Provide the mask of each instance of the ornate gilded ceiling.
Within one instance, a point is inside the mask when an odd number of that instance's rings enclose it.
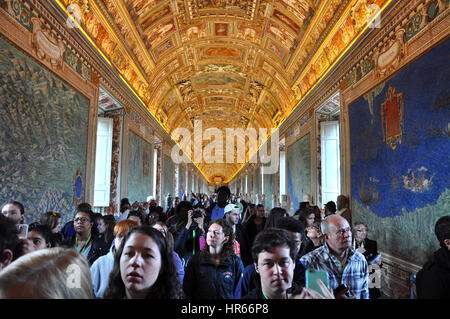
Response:
[[[247,0],[54,0],[69,11],[75,15],[74,8],[80,8],[79,14],[82,28],[93,43],[170,135],[179,126],[193,131],[195,120],[201,120],[203,131],[209,128],[219,128],[226,137],[225,128],[269,128],[278,127],[289,115],[302,99],[332,67],[353,42],[365,29],[376,11],[382,10],[390,0]],[[208,163],[204,160],[196,164],[210,182],[219,176],[226,182],[242,167],[243,163]],[[202,142],[203,148],[208,146],[209,140]]]

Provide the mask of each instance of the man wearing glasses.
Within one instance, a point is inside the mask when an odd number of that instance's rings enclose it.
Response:
[[[67,241],[63,245],[77,250],[87,259],[90,265],[99,257],[104,255],[108,252],[109,248],[106,243],[98,238],[98,232],[94,226],[93,217],[93,212],[89,210],[79,209],[74,218],[74,226],[75,234]]]
[[[368,280],[369,275],[367,262],[364,256],[352,247],[352,235],[351,228],[346,219],[335,214],[326,217],[321,224],[321,228],[325,242],[324,245],[305,255],[300,259],[306,268],[316,270],[324,270],[328,272],[330,284],[330,288],[335,289],[344,284],[345,288],[338,293],[336,292],[336,298],[349,299],[357,298],[358,299],[369,299]]]

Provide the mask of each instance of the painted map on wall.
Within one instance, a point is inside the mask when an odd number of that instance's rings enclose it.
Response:
[[[186,195],[189,197],[192,195],[189,193],[193,192],[193,186],[192,181],[193,183],[192,173],[189,169],[188,172],[187,182],[188,186],[188,191],[187,189],[188,193]]]
[[[378,241],[378,247],[382,250],[404,258],[418,264],[424,263],[427,257],[439,246],[434,233],[434,225],[439,217],[449,213],[450,149],[450,110],[449,106],[450,90],[450,69],[449,65],[450,41],[446,41],[403,69],[396,75],[353,103],[349,108],[351,152],[351,180],[353,221],[361,220],[368,223],[370,237]]]
[[[164,154],[164,195],[163,193],[164,198],[164,202],[165,206],[163,207],[167,208],[166,198],[169,193],[173,199],[175,195],[174,192],[174,165],[170,157]]]
[[[179,168],[179,182],[178,191],[178,195],[180,198],[182,201],[185,194],[185,180],[186,178],[185,173],[185,169],[183,165],[180,165]]]
[[[25,222],[30,223],[39,220],[41,215],[49,210],[61,213],[63,223],[73,218],[77,203],[83,201],[86,161],[89,100],[84,97],[26,55],[0,38],[0,127],[0,174],[1,178],[0,191],[0,204],[11,199],[21,202],[25,207]]]
[[[131,203],[135,201],[146,201],[148,196],[152,195],[152,153],[153,155],[152,145],[130,131],[129,133],[128,156],[128,166],[127,189],[127,196]]]
[[[255,194],[259,195],[261,192],[261,173],[260,168],[257,168],[254,172],[253,183],[254,181],[254,194]]]
[[[299,209],[299,203],[303,201],[303,195],[307,194],[311,194],[311,162],[310,139],[310,135],[307,134],[287,148],[287,170],[288,194],[290,195],[291,207],[292,213]]]
[[[275,174],[265,174],[263,175],[264,181],[264,185],[265,203],[265,210],[269,210],[273,208],[273,201],[272,197],[275,192]]]

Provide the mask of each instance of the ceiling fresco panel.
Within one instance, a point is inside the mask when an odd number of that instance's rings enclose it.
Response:
[[[300,30],[300,26],[299,26],[290,18],[281,12],[275,9],[273,13],[273,17],[281,21],[282,22],[292,30],[296,34],[298,34]]]
[[[220,86],[226,88],[234,88],[236,89],[245,87],[246,79],[239,76],[223,74],[206,74],[195,78],[194,82],[195,86],[199,88],[201,87],[216,86]]]
[[[268,24],[266,30],[267,33],[271,35],[280,43],[286,48],[289,50],[293,45],[295,40],[295,35],[294,35],[286,29],[284,28],[279,24],[271,20]]]
[[[241,59],[243,54],[241,50],[233,48],[225,47],[208,47],[210,48],[205,48],[201,49],[200,57],[205,59],[223,58],[232,59]]]
[[[175,20],[172,18],[167,21],[160,23],[159,23],[152,28],[146,33],[144,37],[145,41],[149,47],[150,48],[157,45],[158,44],[166,37],[172,33],[176,31]]]
[[[139,17],[137,21],[136,21],[138,28],[142,29],[141,30],[144,35],[154,23],[159,20],[170,16],[171,12],[169,4],[159,9],[144,16]]]

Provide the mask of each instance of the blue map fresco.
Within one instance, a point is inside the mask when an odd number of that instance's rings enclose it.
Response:
[[[438,245],[437,240],[434,234],[434,224],[439,217],[449,214],[450,200],[449,184],[450,178],[450,120],[450,86],[450,70],[449,66],[450,40],[443,43],[404,68],[392,77],[349,106],[350,132],[352,211],[353,221],[362,220],[369,224],[369,237],[379,241],[378,248],[422,265]],[[382,123],[382,105],[387,100],[389,91],[399,95],[403,101],[403,126],[400,140],[394,147],[385,141],[385,134]]]
[[[352,197],[369,206],[373,212],[382,217],[399,215],[402,207],[409,211],[436,202],[441,193],[449,186],[450,168],[449,154],[450,149],[449,130],[450,111],[449,107],[450,89],[450,71],[449,64],[450,42],[448,41],[405,68],[398,74],[380,86],[376,92],[369,93],[370,97],[362,97],[349,107],[350,126],[352,184]],[[402,93],[404,102],[404,132],[401,142],[394,150],[387,144],[383,142],[383,133],[380,108],[385,99],[389,87],[394,88],[398,93]],[[372,99],[372,105],[367,101]]]

